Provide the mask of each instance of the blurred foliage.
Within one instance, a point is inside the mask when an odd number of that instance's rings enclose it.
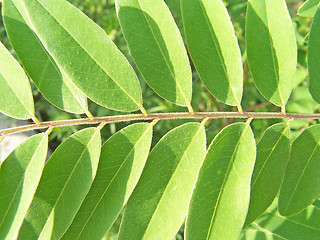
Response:
[[[165,101],[156,95],[146,84],[143,78],[135,66],[125,42],[117,19],[114,0],[67,0],[82,11],[105,30],[118,47],[129,60],[134,67],[141,83],[143,93],[144,105],[148,112],[152,113],[157,112],[173,112],[186,111],[186,109]],[[307,59],[306,61],[308,35],[312,19],[300,17],[296,14],[298,7],[302,4],[303,0],[287,0],[288,7],[294,24],[298,46],[298,57],[297,74],[294,89],[287,105],[287,111],[294,113],[310,113],[319,112],[319,105],[312,98],[308,90]],[[257,90],[254,84],[248,68],[245,45],[245,34],[246,0],[224,0],[235,28],[242,54],[244,69],[244,91],[242,103],[243,110],[264,112],[279,111],[279,109],[266,101]],[[217,100],[209,94],[202,84],[196,71],[193,71],[193,94],[192,105],[195,111],[232,111],[237,110],[225,105]],[[80,118],[83,116],[66,113],[59,110],[54,107],[43,98],[37,89],[33,85],[33,90],[35,98],[35,104],[37,115],[40,121]],[[169,130],[190,120],[168,120],[166,121],[161,121],[155,126],[154,131],[153,145]],[[53,150],[68,136],[83,127],[56,128],[50,136],[51,150]],[[208,144],[221,129],[236,120],[232,119],[208,120],[206,127]],[[180,0],[165,0],[172,13],[183,37],[184,33],[180,9]],[[254,120],[251,124],[257,140],[259,139],[267,127],[282,120]],[[94,116],[105,116],[123,114],[99,106],[89,101],[89,109]],[[292,124],[292,135],[294,140],[302,130],[319,121],[299,120],[295,120]],[[127,122],[107,125],[102,132],[103,139],[106,139],[114,133],[130,123]],[[116,238],[119,227],[121,217],[119,217],[105,239],[111,240]],[[0,40],[11,50],[10,44],[6,35],[2,21],[0,19]],[[176,239],[183,239],[183,227],[176,237]]]

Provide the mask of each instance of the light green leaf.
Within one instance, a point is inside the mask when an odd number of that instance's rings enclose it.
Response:
[[[30,85],[27,77],[25,73],[19,64],[10,53],[0,41],[0,97],[0,112],[1,112],[11,117],[19,119],[28,119],[34,117],[34,104]]]
[[[269,101],[278,106],[284,107],[291,93],[296,72],[297,56],[297,48],[295,35],[291,19],[287,9],[285,0],[249,0],[248,3],[246,21],[246,38],[248,61],[250,69],[257,87],[261,94]]]
[[[313,22],[311,26],[309,37],[308,46],[308,59],[309,81],[309,89],[311,94],[315,101],[319,102],[320,104],[320,85],[319,81],[320,77],[320,53],[319,55],[320,49],[320,6],[318,6],[318,8],[314,17]]]
[[[61,239],[80,239],[101,240],[118,216],[123,208],[137,183],[140,176],[149,152],[152,138],[152,124],[142,123],[138,123],[123,129],[111,137],[102,147],[100,159],[96,177],[90,190],[68,230]]]
[[[245,225],[247,225],[254,221],[257,217],[267,210],[273,202],[277,195],[284,177],[290,154],[290,129],[289,124],[284,123],[280,123],[272,126],[267,129],[259,142],[257,146],[257,157],[251,181],[251,191],[249,208]]]
[[[104,31],[84,14],[65,0],[20,0],[23,4],[35,32],[47,50],[56,62],[62,72],[79,88],[91,99],[97,103],[108,108],[121,111],[135,111],[142,107],[142,101],[140,85],[134,71],[127,60]]]
[[[280,215],[276,209],[276,205],[273,206],[258,219],[255,223],[251,224],[249,228],[244,230],[241,235],[240,240],[260,240],[264,239],[273,240],[316,240],[320,239],[320,209],[314,206],[310,206],[300,213],[294,216],[290,217],[284,217]]]
[[[286,110],[291,113],[304,113],[302,114],[310,113],[310,114],[314,113],[319,109],[319,105],[312,97],[309,90],[309,87],[304,85],[299,85],[301,86],[294,87],[294,88],[291,95],[289,100],[286,106]],[[309,125],[310,120],[304,119],[295,119],[290,125],[291,130],[299,130],[294,133],[300,135],[299,132],[304,127]]]
[[[240,240],[289,240],[275,234],[264,229],[257,230],[253,229],[245,229],[247,230],[243,231],[239,239]]]
[[[174,103],[184,106],[189,106],[192,94],[192,76],[187,54],[179,31],[169,10],[163,0],[116,0],[116,6],[117,12],[121,27],[133,58],[136,64],[146,81],[155,92],[160,96]]]
[[[306,0],[298,10],[298,15],[304,17],[313,17],[315,14],[320,1],[318,0]]]
[[[186,214],[191,194],[201,165],[205,156],[206,148],[205,130],[203,125],[198,123],[188,123],[172,130],[161,139],[151,152],[149,156],[141,177],[127,204],[124,214],[119,234],[118,240],[139,239],[145,240],[150,239],[172,240],[179,230]]]
[[[20,0],[3,0],[2,14],[7,34],[15,51],[26,71],[44,97],[51,103],[57,107],[66,111],[79,114],[87,111],[87,103],[85,95],[76,88],[66,75],[63,75],[54,61],[35,34],[26,23],[28,19],[23,6]]]
[[[99,128],[88,128],[78,132],[66,139],[55,151],[44,167],[43,173],[41,177],[40,182],[19,233],[18,239],[28,240],[41,239],[50,239],[47,237],[52,235],[51,239],[59,239],[67,229],[74,217],[89,190],[96,173],[100,152],[101,145],[100,132]]]
[[[48,137],[46,133],[42,133],[29,138],[19,145],[4,161],[0,166],[0,239],[8,239],[6,240],[16,239],[19,230],[37,187],[45,163],[48,145]]]
[[[314,125],[305,130],[294,142],[292,146],[292,150],[290,158],[283,183],[281,187],[279,198],[279,211],[281,215],[288,216],[296,214],[313,203],[320,195],[320,181],[319,183],[320,167],[320,125]]]
[[[243,73],[241,55],[240,51],[232,24],[226,8],[222,0],[181,0],[181,6],[184,25],[188,49],[192,58],[194,64],[199,74],[201,79],[208,90],[221,101],[232,106],[239,106],[242,98],[243,82]]]
[[[307,86],[303,85],[294,88],[286,107],[287,111],[291,113],[315,113],[315,112],[319,107],[319,105],[312,97]],[[307,122],[306,122],[298,128],[300,129],[308,123],[308,120],[306,120]],[[292,125],[291,128],[292,130]]]
[[[186,240],[197,240],[202,239],[213,240],[217,239],[222,240],[232,240],[238,238],[245,220],[249,204],[250,190],[250,182],[256,155],[256,147],[254,137],[248,122],[246,123],[239,123],[233,124],[223,129],[215,138],[212,142],[209,148],[198,178],[191,200],[186,223],[186,228],[185,232]]]

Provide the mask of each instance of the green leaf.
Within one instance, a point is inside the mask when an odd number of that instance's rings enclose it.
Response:
[[[194,64],[204,84],[209,91],[222,102],[234,106],[239,106],[242,98],[243,82],[243,73],[241,55],[240,51],[232,24],[226,8],[222,0],[181,0],[181,6],[188,49],[192,58]]]
[[[117,12],[123,33],[133,58],[136,64],[146,81],[157,94],[165,99],[182,106],[189,106],[192,94],[192,76],[187,54],[179,31],[169,10],[163,0],[116,0],[116,6]]]
[[[301,86],[294,87],[294,88],[291,95],[289,100],[286,106],[286,110],[291,113],[300,113],[304,114],[309,113],[311,114],[316,112],[319,108],[319,105],[312,97],[309,90],[309,87],[304,85],[299,85]],[[291,130],[299,130],[294,133],[300,135],[299,132],[304,127],[309,125],[310,120],[306,119],[295,119],[290,125]]]
[[[179,230],[187,212],[188,205],[200,167],[205,156],[206,148],[205,130],[203,125],[198,123],[188,123],[172,130],[161,139],[151,152],[149,156],[141,177],[127,204],[124,214],[119,234],[118,240],[137,239],[152,239],[171,240]]]
[[[314,206],[310,206],[300,213],[294,216],[290,217],[284,217],[280,215],[276,209],[276,205],[275,205],[262,215],[255,223],[251,224],[249,228],[244,230],[241,235],[240,240],[260,240],[264,239],[277,240],[316,240],[320,239],[320,209]]]
[[[48,137],[46,133],[38,134],[29,138],[19,145],[4,161],[0,166],[0,239],[16,239],[19,230],[37,187],[45,163],[48,145]]]
[[[278,106],[284,107],[290,95],[295,77],[297,60],[297,48],[295,35],[291,19],[287,9],[285,0],[249,0],[248,3],[246,21],[246,39],[248,59],[249,66],[256,85],[261,94],[269,101]]]
[[[292,146],[292,150],[290,158],[283,183],[281,187],[279,198],[279,211],[281,215],[288,216],[296,214],[313,203],[320,195],[320,184],[319,180],[320,170],[320,125],[314,125],[305,130],[294,142]]]
[[[284,177],[291,150],[290,139],[290,125],[285,123],[280,123],[272,126],[267,129],[259,142],[257,146],[257,157],[251,181],[251,189],[249,209],[245,225],[249,224],[255,220],[260,215],[268,209],[273,202],[277,195]]]
[[[315,101],[319,102],[320,104],[320,85],[319,81],[320,75],[320,57],[319,53],[320,49],[320,6],[318,6],[318,8],[314,17],[313,22],[311,26],[309,37],[308,46],[308,59],[309,81],[309,89],[311,94]]]
[[[88,128],[78,132],[66,139],[56,150],[46,164],[41,177],[40,182],[19,233],[18,239],[29,240],[38,239],[59,239],[67,229],[74,217],[89,190],[96,173],[100,153],[101,141],[99,128]]]
[[[101,240],[118,216],[123,208],[137,183],[140,176],[149,152],[152,138],[152,124],[142,123],[138,123],[123,129],[111,137],[102,147],[100,159],[96,177],[90,190],[68,230],[61,239],[94,239]]]
[[[310,94],[310,92],[307,86],[303,85],[294,88],[287,105],[286,108],[290,113],[315,113],[315,111],[319,108],[319,104],[316,102],[314,100]],[[307,122],[298,128],[300,129],[307,124],[308,120],[306,120]]]
[[[273,233],[263,229],[258,230],[252,229],[246,229],[241,235],[240,240],[277,240],[288,240],[285,238],[283,238]]]
[[[64,0],[20,0],[24,5],[29,18],[35,32],[47,50],[56,62],[62,72],[79,88],[91,99],[97,103],[108,108],[121,111],[135,111],[142,107],[142,101],[140,84],[134,71],[127,60],[103,30],[79,10]]]
[[[306,0],[298,10],[298,15],[304,17],[313,17],[315,14],[320,1],[318,0]]]
[[[239,123],[233,124],[223,129],[213,140],[209,148],[198,178],[191,200],[186,223],[185,235],[187,240],[194,240],[205,239],[209,240],[218,239],[225,239],[230,240],[238,238],[245,220],[249,204],[250,190],[250,182],[256,155],[256,147],[254,137],[248,122],[246,123]]]
[[[20,0],[4,0],[3,2],[2,13],[3,19],[10,42],[26,71],[44,97],[51,103],[57,107],[66,111],[79,114],[87,111],[87,103],[85,95],[77,89],[67,76],[61,73],[54,61],[35,34],[26,23],[28,19],[23,6]]]
[[[28,119],[34,117],[34,104],[30,85],[27,77],[25,73],[19,64],[10,53],[0,41],[0,97],[0,112],[1,112],[11,117],[19,119]]]

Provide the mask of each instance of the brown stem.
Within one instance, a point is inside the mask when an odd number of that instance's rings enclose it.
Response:
[[[297,67],[304,71],[308,74],[308,70],[303,66],[299,63],[297,63]]]
[[[291,113],[284,114],[277,112],[241,112],[243,113],[235,112],[196,112],[192,113],[188,112],[176,113],[162,113],[140,114],[133,114],[113,116],[103,117],[85,118],[81,119],[63,120],[55,121],[43,122],[36,124],[32,124],[11,128],[0,130],[0,136],[3,136],[20,132],[35,130],[40,129],[62,127],[68,126],[79,125],[107,123],[112,123],[129,121],[146,120],[157,120],[180,119],[206,119],[204,118],[214,119],[227,118],[225,119],[234,118],[240,118],[244,119],[248,118],[259,119],[320,119],[320,114],[289,114]]]

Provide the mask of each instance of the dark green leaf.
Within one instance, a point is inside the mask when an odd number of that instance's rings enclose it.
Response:
[[[314,125],[305,130],[293,143],[291,155],[287,168],[284,180],[280,190],[279,201],[279,211],[281,215],[288,216],[296,214],[313,203],[320,195],[320,184],[319,180],[320,172],[320,125]]]
[[[45,239],[59,239],[67,229],[71,223],[83,200],[88,192],[96,173],[101,148],[100,131],[98,128],[88,128],[78,132],[66,139],[56,150],[46,164],[41,177],[40,182],[19,233],[18,239],[24,240]]]
[[[2,10],[3,19],[10,42],[28,74],[39,90],[48,101],[57,107],[66,111],[77,113],[82,113],[87,111],[87,104],[86,97],[73,84],[68,78],[67,76],[61,73],[56,64],[34,33],[27,24],[28,17],[20,0],[4,0]]]
[[[318,0],[308,0],[303,3],[303,4],[298,10],[298,14],[299,16],[308,17],[313,17],[315,14],[320,1]]]
[[[320,6],[319,6],[314,17],[310,32],[308,44],[308,59],[309,81],[309,86],[310,92],[315,101],[319,102],[320,104],[320,80],[319,82],[320,74],[320,53],[319,55],[320,49]]]
[[[288,123],[279,123],[268,128],[257,145],[257,157],[251,181],[251,189],[249,210],[247,216],[246,223],[245,225],[249,224],[255,220],[260,215],[268,209],[276,197],[279,190],[285,174],[287,164],[289,160],[290,152],[290,128]]]
[[[240,240],[316,240],[320,239],[320,211],[318,207],[310,206],[300,213],[294,216],[290,217],[284,217],[279,214],[276,210],[276,205],[274,205],[258,219],[255,223],[251,224],[249,228],[244,230],[241,235]]]
[[[27,77],[25,73],[19,64],[10,53],[0,41],[0,97],[0,112],[1,112],[11,117],[21,119],[28,119],[34,117],[34,104],[30,85]]]
[[[102,147],[101,154],[96,177],[90,190],[68,230],[61,239],[80,239],[101,240],[116,219],[132,192],[140,176],[149,152],[152,136],[152,124],[142,123],[138,123],[123,129],[111,137]]]
[[[246,21],[246,41],[249,67],[254,79],[257,88],[266,99],[276,105],[284,107],[291,93],[296,71],[297,57],[297,48],[295,35],[291,19],[287,9],[285,0],[249,0],[248,3]]]
[[[181,0],[181,6],[188,49],[191,55],[194,64],[202,80],[209,91],[222,102],[234,106],[239,106],[242,98],[243,80],[243,73],[241,55],[235,34],[230,18],[222,0]]]
[[[116,0],[116,6],[119,20],[126,40],[134,60],[146,81],[155,92],[160,96],[179,105],[186,106],[190,105],[192,90],[192,79],[191,72],[187,55],[180,33],[168,8],[163,0]]]
[[[62,72],[79,88],[91,99],[97,103],[108,108],[121,111],[133,111],[142,108],[142,101],[140,85],[134,71],[126,59],[102,29],[80,11],[64,0],[20,0],[24,5],[28,16],[35,32],[47,50],[56,62]]]
[[[206,149],[205,130],[203,125],[198,123],[188,123],[172,130],[161,139],[151,152],[149,156],[141,177],[126,207],[118,239],[120,240],[137,239],[152,239],[171,240],[179,230],[187,212],[188,205],[200,167],[205,156]]]
[[[0,166],[0,239],[16,239],[19,230],[37,187],[45,163],[48,145],[48,137],[46,133],[42,133],[29,138],[19,145],[4,161]]]
[[[256,147],[254,137],[250,127],[248,123],[237,123],[224,128],[215,138],[212,142],[209,148],[198,178],[191,200],[186,223],[185,235],[187,240],[194,240],[205,239],[210,240],[223,239],[232,240],[238,238],[245,220],[248,208],[250,195],[250,182],[256,155]]]

